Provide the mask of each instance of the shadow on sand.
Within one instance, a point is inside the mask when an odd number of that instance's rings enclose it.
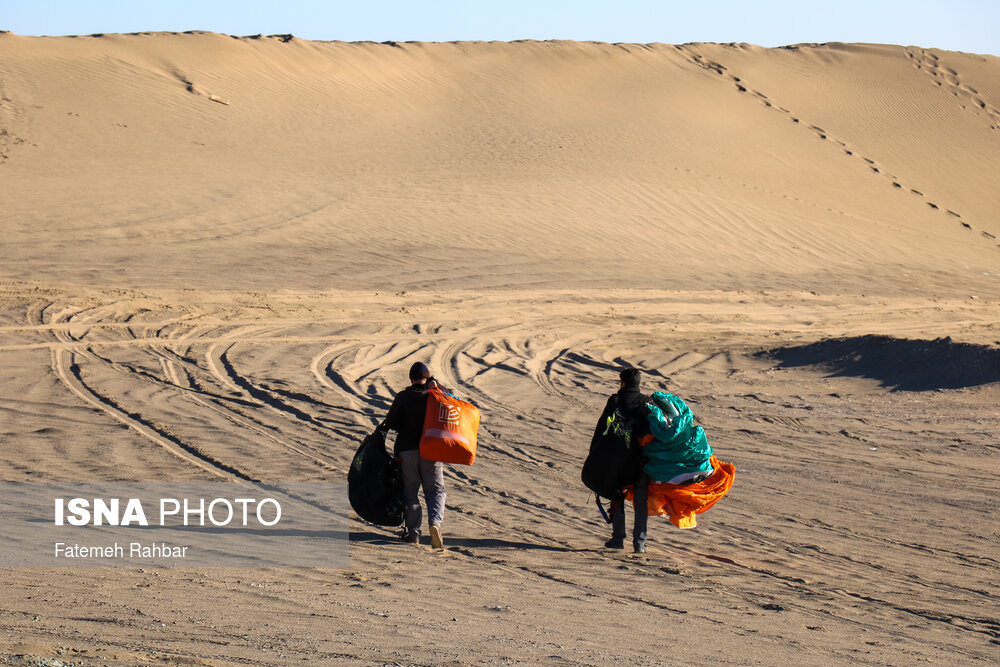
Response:
[[[776,360],[780,368],[813,366],[829,371],[832,376],[858,377],[873,379],[894,391],[927,391],[943,389],[958,389],[1000,382],[1000,347],[953,342],[950,337],[931,340],[909,340],[880,335],[865,336],[829,339],[806,345],[774,349],[761,352],[755,356]]]
[[[520,541],[512,541],[494,538],[450,538],[445,534],[445,546],[450,547],[477,549],[489,548],[500,549],[535,550],[558,552],[569,552],[574,550],[563,547],[539,544]],[[350,536],[350,543],[366,543],[380,545],[400,544],[399,536],[363,531],[351,531]],[[422,544],[429,544],[428,539],[426,535],[422,539]]]

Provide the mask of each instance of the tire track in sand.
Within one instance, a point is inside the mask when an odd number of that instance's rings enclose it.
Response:
[[[138,414],[129,412],[111,398],[102,394],[84,382],[81,367],[76,362],[77,351],[53,348],[51,352],[51,368],[63,385],[86,403],[94,407],[153,442],[169,453],[218,477],[248,481],[256,481],[253,477],[235,467],[222,462],[209,455]],[[52,317],[52,322],[69,321],[73,316],[72,309],[65,309]],[[53,337],[64,342],[77,341],[68,331],[53,330]],[[93,361],[101,360],[88,350],[81,354]],[[31,311],[35,318],[42,318],[46,307],[40,310]]]
[[[188,381],[186,387],[174,369],[176,360],[169,356],[177,354],[165,349],[161,350],[151,346],[152,353],[160,356],[166,373],[171,381],[177,388],[192,390],[188,397],[206,409],[219,415],[236,426],[250,431],[278,446],[310,460],[328,470],[338,472],[345,472],[335,465],[328,459],[309,451],[307,446],[298,443],[294,443],[285,437],[279,437],[268,427],[231,409],[226,408],[219,404],[216,397],[201,396],[197,390],[190,386],[191,376],[185,370],[185,376]],[[188,363],[185,359],[179,363]]]
[[[52,369],[66,387],[86,403],[96,408],[155,443],[171,454],[218,477],[254,482],[258,480],[236,468],[215,459],[138,414],[128,412],[109,397],[103,395],[90,387],[84,382],[80,366],[74,362],[75,353],[64,350],[52,350]]]
[[[216,397],[202,397],[205,392],[190,385],[191,375],[184,370],[189,383],[185,386],[175,368],[176,363],[191,365],[192,361],[170,350],[149,346],[148,350],[159,359],[167,381],[162,380],[143,370],[121,365],[97,354],[92,349],[74,350],[66,348],[52,349],[54,370],[63,382],[77,395],[96,407],[100,408],[119,421],[133,428],[171,453],[196,464],[200,461],[240,479],[248,481],[256,481],[252,476],[207,454],[195,446],[168,432],[166,428],[155,424],[153,420],[136,413],[130,413],[113,399],[101,393],[82,380],[83,369],[75,360],[80,357],[131,378],[136,378],[162,388],[178,391],[186,398],[219,415],[236,425],[252,431],[279,446],[332,471],[341,471],[328,460],[271,433],[264,427],[225,407],[215,404]],[[79,342],[78,338],[70,336],[69,326],[53,331],[54,336],[64,342]],[[80,312],[65,316],[64,323],[89,331],[88,324],[70,321]],[[182,344],[188,341],[183,337],[171,338],[169,344]],[[220,400],[235,400],[223,396]],[[208,355],[211,364],[211,350]]]

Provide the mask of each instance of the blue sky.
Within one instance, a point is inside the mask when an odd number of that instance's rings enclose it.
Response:
[[[1000,0],[826,0],[822,2],[775,0],[507,0],[503,2],[444,0],[283,0],[110,0],[98,3],[81,0],[0,0],[0,28],[24,35],[54,35],[117,32],[204,30],[238,35],[290,33],[306,39],[355,41],[569,39],[615,42],[748,42],[764,46],[833,41],[892,43],[1000,55]]]

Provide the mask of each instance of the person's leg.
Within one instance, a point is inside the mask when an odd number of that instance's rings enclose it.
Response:
[[[612,538],[604,545],[609,548],[623,548],[626,532],[625,523],[624,498],[620,498],[612,502],[611,514],[612,524]]]
[[[633,489],[635,514],[633,532],[633,546],[635,551],[641,553],[645,551],[645,544],[647,535],[648,515],[647,503],[650,480],[644,470],[640,475]]]
[[[416,449],[400,452],[402,480],[403,484],[405,524],[404,538],[411,540],[419,540],[422,516],[422,512],[419,497],[419,490],[421,482],[420,461],[419,453]]]
[[[428,515],[429,529],[432,539],[432,546],[439,549],[443,544],[440,528],[443,521],[446,497],[443,473],[443,464],[420,458],[420,469],[425,501]]]

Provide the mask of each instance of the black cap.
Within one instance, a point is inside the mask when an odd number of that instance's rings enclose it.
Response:
[[[626,368],[620,372],[620,378],[626,389],[627,388],[639,389],[640,385],[641,374],[639,370],[634,368]]]
[[[417,380],[430,377],[431,375],[427,366],[421,362],[415,362],[411,367],[409,373],[409,380]]]

